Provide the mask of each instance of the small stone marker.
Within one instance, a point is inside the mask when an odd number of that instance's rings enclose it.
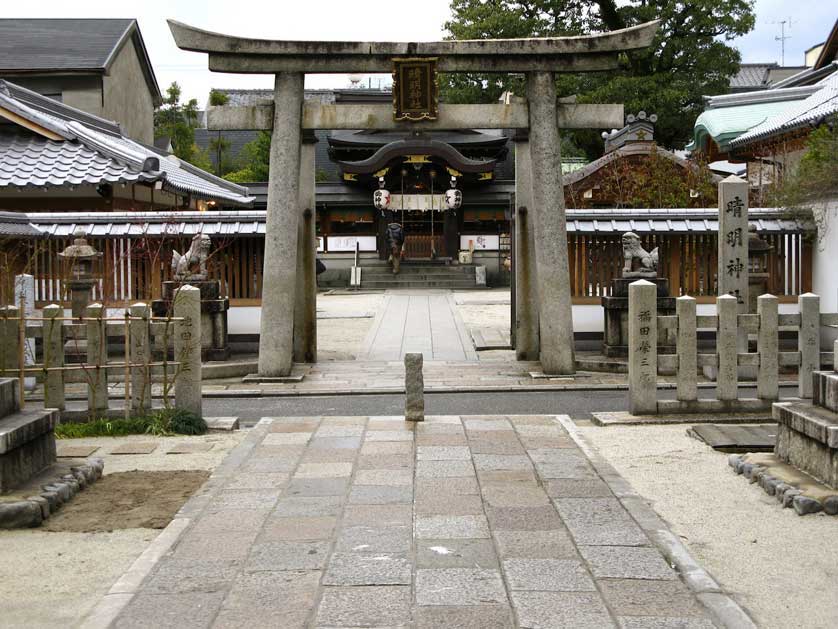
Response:
[[[423,353],[406,353],[404,358],[405,368],[405,421],[424,421],[424,390],[423,367]]]
[[[109,454],[116,455],[124,455],[149,454],[156,450],[157,444],[153,442],[128,442],[113,449]]]
[[[187,454],[205,452],[211,450],[214,444],[203,442],[184,442],[182,443],[176,444],[167,450],[166,454]]]
[[[202,417],[201,333],[200,289],[189,285],[185,285],[177,289],[174,299],[174,316],[179,319],[175,326],[175,360],[179,362],[175,383],[175,405],[177,409],[188,411]]]
[[[18,307],[23,306],[23,316],[28,317],[33,317],[35,309],[35,300],[34,277],[28,274],[15,275],[15,303]],[[27,367],[35,364],[35,338],[27,338],[24,342],[24,362]],[[24,383],[25,390],[30,391],[36,387],[36,380],[35,376],[25,376]]]
[[[57,448],[57,457],[62,458],[84,458],[89,456],[99,449],[99,446],[75,445],[59,445]]]
[[[639,280],[629,285],[629,379],[630,411],[632,415],[649,414],[657,414],[657,301],[655,284],[645,280]]]

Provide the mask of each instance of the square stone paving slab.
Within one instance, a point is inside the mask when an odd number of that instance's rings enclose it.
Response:
[[[417,446],[417,459],[421,461],[460,460],[468,461],[471,457],[471,453],[468,446]]]
[[[618,620],[620,629],[716,629],[716,625],[706,618],[686,617],[620,617]]]
[[[567,527],[577,544],[584,545],[629,545],[640,546],[649,544],[648,540],[643,532],[625,510],[616,498],[565,498],[553,500]]]
[[[356,505],[364,504],[364,505],[387,504],[412,503],[413,499],[413,490],[412,486],[404,486],[356,485],[351,488],[349,499],[349,504]]]
[[[438,629],[442,627],[449,629],[512,629],[515,625],[512,618],[511,608],[503,605],[481,605],[454,607],[447,606],[433,607],[417,607],[414,612],[415,629]]]
[[[349,478],[295,478],[288,484],[285,495],[288,496],[320,497],[325,496],[344,496],[348,490],[349,484]]]
[[[498,570],[463,568],[447,568],[445,569],[420,569],[416,571],[416,604],[421,606],[426,605],[482,605],[496,603],[505,604],[509,601]]]
[[[144,586],[145,593],[162,594],[172,594],[190,592],[203,592],[226,591],[232,583],[240,569],[240,561],[221,559],[207,559],[205,554],[203,559],[189,558],[183,558],[178,555],[161,565],[148,579]]]
[[[226,593],[225,591],[201,592],[165,594],[149,594],[141,592],[132,599],[118,619],[112,625],[119,629],[158,629],[162,627],[178,627],[178,629],[203,629],[210,626],[221,605]]]
[[[308,612],[314,605],[321,575],[321,571],[259,571],[261,572],[242,573],[237,576],[230,591],[223,604],[224,609],[236,610],[245,615],[252,611],[263,612],[276,607],[277,600],[282,600],[282,611],[301,610]]]
[[[368,431],[364,437],[365,442],[398,442],[402,441],[407,442],[413,442],[414,433],[410,431]]]
[[[336,463],[301,463],[294,474],[294,479],[303,478],[334,478],[349,477],[352,472],[352,463],[344,462]]]
[[[254,544],[251,550],[250,555],[245,565],[245,571],[249,572],[264,571],[303,570],[319,570],[324,568],[329,550],[330,543],[323,541],[310,542],[294,541],[284,542],[265,542]]]
[[[323,580],[323,585],[354,586],[409,585],[412,581],[412,565],[405,554],[383,553],[351,553],[335,552],[330,559]]]
[[[335,550],[339,552],[392,553],[406,553],[410,551],[412,540],[411,528],[407,526],[376,527],[370,526],[345,527],[339,531]]]
[[[576,559],[579,555],[568,532],[562,528],[544,531],[534,531],[498,530],[494,531],[494,536],[501,558],[521,558],[542,559],[546,558],[559,559]]]
[[[298,517],[280,518],[271,516],[265,522],[259,538],[260,542],[277,541],[329,540],[333,537],[337,521],[337,517]]]
[[[429,516],[433,515],[454,516],[483,516],[483,502],[479,495],[461,495],[450,493],[444,491],[434,492],[423,490],[417,492],[414,504],[416,516]]]
[[[553,498],[588,498],[603,497],[612,498],[613,494],[607,484],[600,479],[562,479],[549,481],[545,484],[545,488],[548,495]]]
[[[214,444],[205,442],[182,442],[174,445],[167,449],[166,454],[184,454],[206,452],[212,449]]]
[[[655,548],[622,546],[580,546],[579,550],[583,557],[588,563],[594,576],[598,578],[607,578],[670,580],[678,578],[674,572]]]
[[[371,470],[361,470],[357,472],[353,481],[355,485],[402,486],[411,486],[413,482],[413,473],[411,469],[375,469]]]
[[[265,436],[262,442],[262,444],[266,446],[289,445],[303,445],[308,444],[312,437],[312,432],[284,432],[282,433],[270,433]]]
[[[674,618],[704,616],[704,611],[689,589],[678,579],[666,580],[614,579],[600,579],[599,586],[605,600],[617,616],[667,617]]]
[[[230,479],[225,488],[230,490],[249,489],[267,489],[272,490],[281,489],[287,485],[289,478],[289,473],[280,472],[272,473],[257,473],[239,474]]]
[[[156,449],[158,444],[154,442],[129,442],[118,446],[111,450],[110,454],[115,455],[133,455],[150,454]]]
[[[325,587],[317,612],[315,622],[322,627],[370,627],[403,626],[411,616],[411,588],[407,586],[374,586],[370,587]]]
[[[412,504],[385,504],[383,505],[348,505],[344,511],[343,523],[344,527],[361,526],[375,526],[380,527],[403,526],[412,527]]]
[[[594,591],[596,588],[584,564],[579,559],[532,559],[517,558],[503,560],[503,570],[510,588],[514,590],[545,591]]]
[[[566,529],[555,509],[551,506],[535,507],[495,507],[488,505],[485,510],[492,530],[525,530],[540,531],[556,529]]]
[[[452,539],[475,538],[490,538],[488,525],[485,516],[481,515],[439,516],[416,517],[414,528],[416,539],[434,539],[443,538]]]
[[[57,442],[57,458],[84,458],[90,456],[99,449],[99,446],[65,444]]]
[[[486,454],[474,454],[473,458],[477,471],[502,471],[523,470],[527,471],[532,469],[532,463],[527,455],[508,455]]]
[[[599,595],[594,592],[532,592],[516,591],[511,594],[514,606],[516,610],[520,627],[530,629],[558,628],[579,629],[610,629],[616,627]]]
[[[475,472],[473,465],[471,461],[452,460],[432,461],[423,461],[417,461],[416,474],[417,478],[446,478],[474,476]]]
[[[343,496],[327,496],[313,497],[293,496],[291,497],[283,497],[276,505],[274,512],[275,516],[282,517],[315,516],[335,516],[339,515],[343,507]]]
[[[490,539],[475,539],[428,539],[416,540],[416,567],[421,568],[469,568],[498,569],[499,565],[497,555]]]
[[[458,495],[478,495],[480,492],[476,478],[472,476],[470,477],[442,478],[416,478],[415,483],[416,493],[417,497],[424,494],[444,493]]]

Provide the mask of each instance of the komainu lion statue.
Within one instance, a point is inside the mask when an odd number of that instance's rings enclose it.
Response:
[[[641,245],[640,237],[636,233],[628,232],[622,235],[622,241],[624,260],[624,264],[622,272],[622,277],[657,277],[658,259],[658,247],[649,252],[645,251]],[[636,259],[637,265],[634,264]]]
[[[172,262],[173,280],[181,281],[206,280],[208,276],[207,272],[206,263],[209,253],[211,245],[211,240],[209,236],[202,234],[196,234],[193,238],[189,249],[186,253],[182,255],[173,250]]]

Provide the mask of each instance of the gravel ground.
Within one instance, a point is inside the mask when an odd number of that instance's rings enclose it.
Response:
[[[382,305],[385,293],[362,294],[318,294],[317,301],[318,319],[317,323],[318,361],[342,361],[355,359],[374,321],[374,316]],[[349,318],[328,318],[342,315]],[[371,314],[371,317],[360,317],[365,314]]]
[[[580,427],[584,436],[653,507],[685,542],[694,556],[752,616],[763,629],[798,627],[809,629],[824,629],[838,627],[838,549],[834,542],[838,533],[838,518],[819,515],[799,517],[792,510],[781,508],[759,488],[733,473],[727,465],[726,456],[685,435],[687,425],[674,426]]]
[[[39,529],[0,531],[0,625],[4,628],[64,628],[72,626],[85,616],[161,531],[151,529],[128,529],[109,532],[87,533],[46,532]],[[131,470],[212,470],[245,435],[244,430],[231,433],[211,434],[199,437],[180,437],[158,438],[144,435],[127,437],[63,440],[59,443],[98,444],[102,446],[93,456],[105,459],[105,474]],[[109,455],[111,449],[130,441],[153,441],[159,444],[153,453],[146,455]],[[184,454],[165,454],[169,446],[188,441],[213,442],[213,448],[208,452]]]

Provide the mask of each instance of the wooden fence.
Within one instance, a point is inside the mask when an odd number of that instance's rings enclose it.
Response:
[[[170,280],[172,249],[182,252],[189,248],[190,236],[173,236],[164,238],[89,238],[90,245],[103,253],[94,272],[100,279],[94,289],[93,300],[110,305],[120,305],[159,298],[163,281]],[[641,237],[645,249],[659,248],[660,274],[670,279],[670,291],[673,296],[692,295],[700,299],[712,299],[716,293],[717,245],[716,234],[708,232],[695,234],[646,234]],[[36,307],[40,307],[47,303],[68,303],[65,285],[69,270],[57,254],[70,244],[70,238],[50,238],[37,241],[10,241],[14,244],[0,249],[0,303],[10,304],[14,274],[26,272],[35,276]],[[619,277],[623,263],[621,233],[607,234],[570,234],[568,238],[571,292],[575,303],[599,303],[600,297],[610,295],[612,278]],[[260,237],[213,238],[213,252],[208,263],[209,277],[220,280],[222,294],[229,296],[232,305],[259,305],[261,299],[264,240]],[[769,257],[769,292],[782,297],[791,297],[811,290],[812,262],[812,243],[801,233],[773,233],[762,236],[773,248]],[[407,257],[429,255],[431,241],[428,235],[427,241],[417,242],[415,252],[408,247]],[[440,236],[437,245],[439,251],[442,245]]]

